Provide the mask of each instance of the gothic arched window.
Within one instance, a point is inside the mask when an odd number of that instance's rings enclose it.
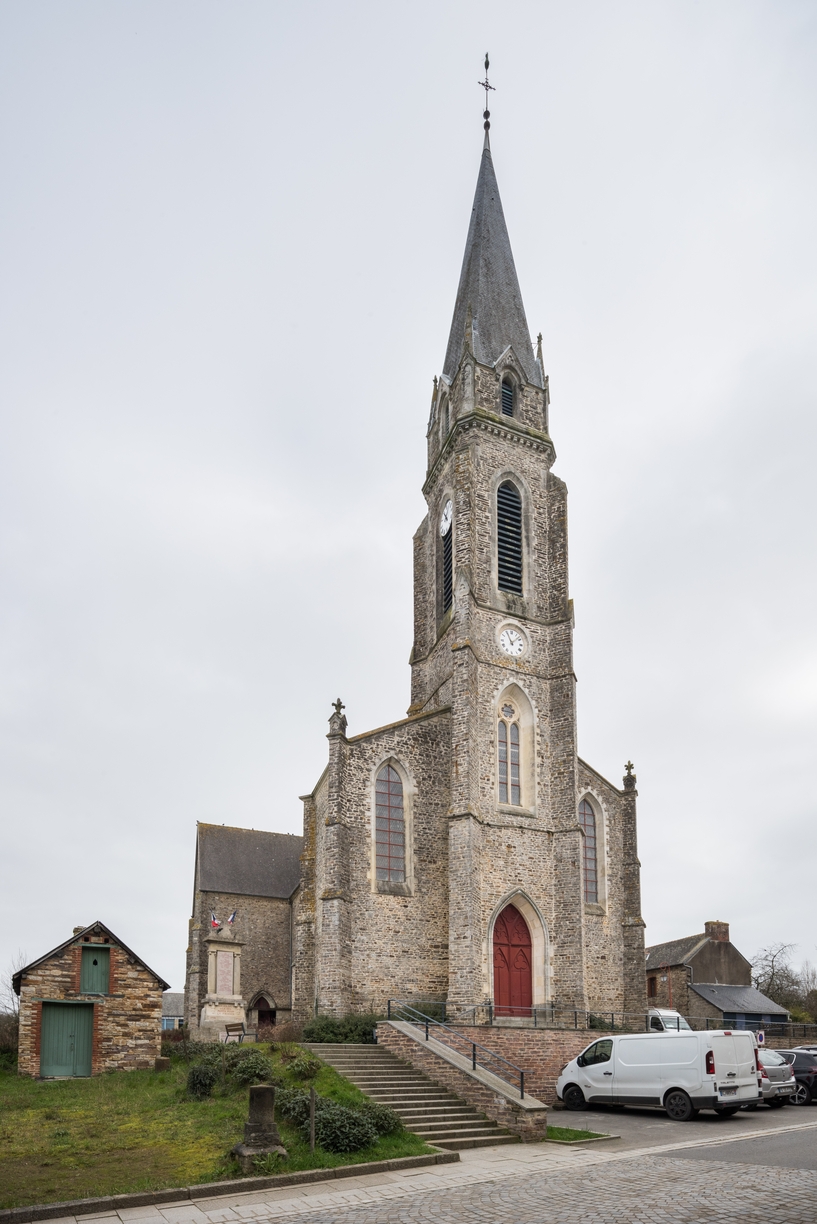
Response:
[[[518,713],[514,706],[507,702],[501,707],[498,722],[498,766],[499,802],[521,807],[520,754],[520,731]]]
[[[597,841],[596,822],[596,816],[593,807],[587,799],[583,799],[579,805],[579,822],[584,832],[584,893],[585,901],[591,903],[598,903]]]
[[[522,595],[523,591],[522,502],[521,496],[515,485],[509,481],[504,481],[497,490],[497,565],[499,589]]]
[[[510,379],[504,378],[501,384],[501,415],[514,416],[514,386]]]
[[[394,766],[386,765],[378,772],[376,780],[375,846],[376,861],[376,880],[404,883],[406,878],[405,820],[403,786],[400,776]]]
[[[453,596],[453,513],[452,502],[448,498],[443,509],[439,527],[440,535],[440,558],[438,570],[439,582],[440,615],[444,616],[452,606]]]

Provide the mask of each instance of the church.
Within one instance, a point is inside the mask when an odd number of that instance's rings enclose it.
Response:
[[[629,764],[619,787],[578,757],[567,541],[567,489],[551,469],[555,459],[541,337],[532,345],[492,160],[486,111],[484,144],[443,370],[434,385],[427,431],[426,516],[414,536],[414,639],[411,654],[411,701],[405,718],[351,737],[340,699],[329,719],[327,768],[304,801],[303,838],[199,825],[185,1013],[190,1028],[214,1035],[225,1019],[296,1018],[385,1009],[387,999],[447,1001],[452,1011],[490,1003],[494,1014],[522,1018],[545,1006],[611,1011],[645,1012],[645,957],[636,830],[636,779]]]

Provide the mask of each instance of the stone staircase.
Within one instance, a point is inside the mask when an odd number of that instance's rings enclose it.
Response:
[[[382,1046],[371,1044],[325,1044],[309,1043],[307,1047],[372,1099],[389,1106],[401,1117],[406,1129],[438,1147],[454,1150],[520,1142],[517,1137],[441,1086]]]

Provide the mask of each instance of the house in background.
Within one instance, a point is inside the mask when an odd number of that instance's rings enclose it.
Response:
[[[162,998],[162,1016],[161,1027],[163,1031],[179,1029],[184,1026],[184,993],[166,991]]]
[[[676,1009],[692,1023],[695,1018],[734,1028],[759,1028],[769,1024],[789,1021],[789,1013],[757,990],[751,983],[751,964],[730,941],[729,923],[708,920],[703,933],[646,948],[647,1001],[650,1007],[668,1007]]]
[[[18,1072],[39,1078],[92,1076],[109,1070],[151,1069],[160,1052],[163,993],[169,986],[100,921],[86,927],[76,927],[68,940],[13,975],[13,989],[20,999],[19,1016]]]

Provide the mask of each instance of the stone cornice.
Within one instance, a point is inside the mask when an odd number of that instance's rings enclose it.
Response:
[[[424,494],[428,492],[434,483],[441,467],[454,447],[459,435],[476,429],[507,441],[516,442],[531,450],[548,455],[552,463],[556,456],[553,442],[547,433],[517,423],[513,418],[502,417],[478,408],[457,418],[438,456],[428,473],[422,489]]]

